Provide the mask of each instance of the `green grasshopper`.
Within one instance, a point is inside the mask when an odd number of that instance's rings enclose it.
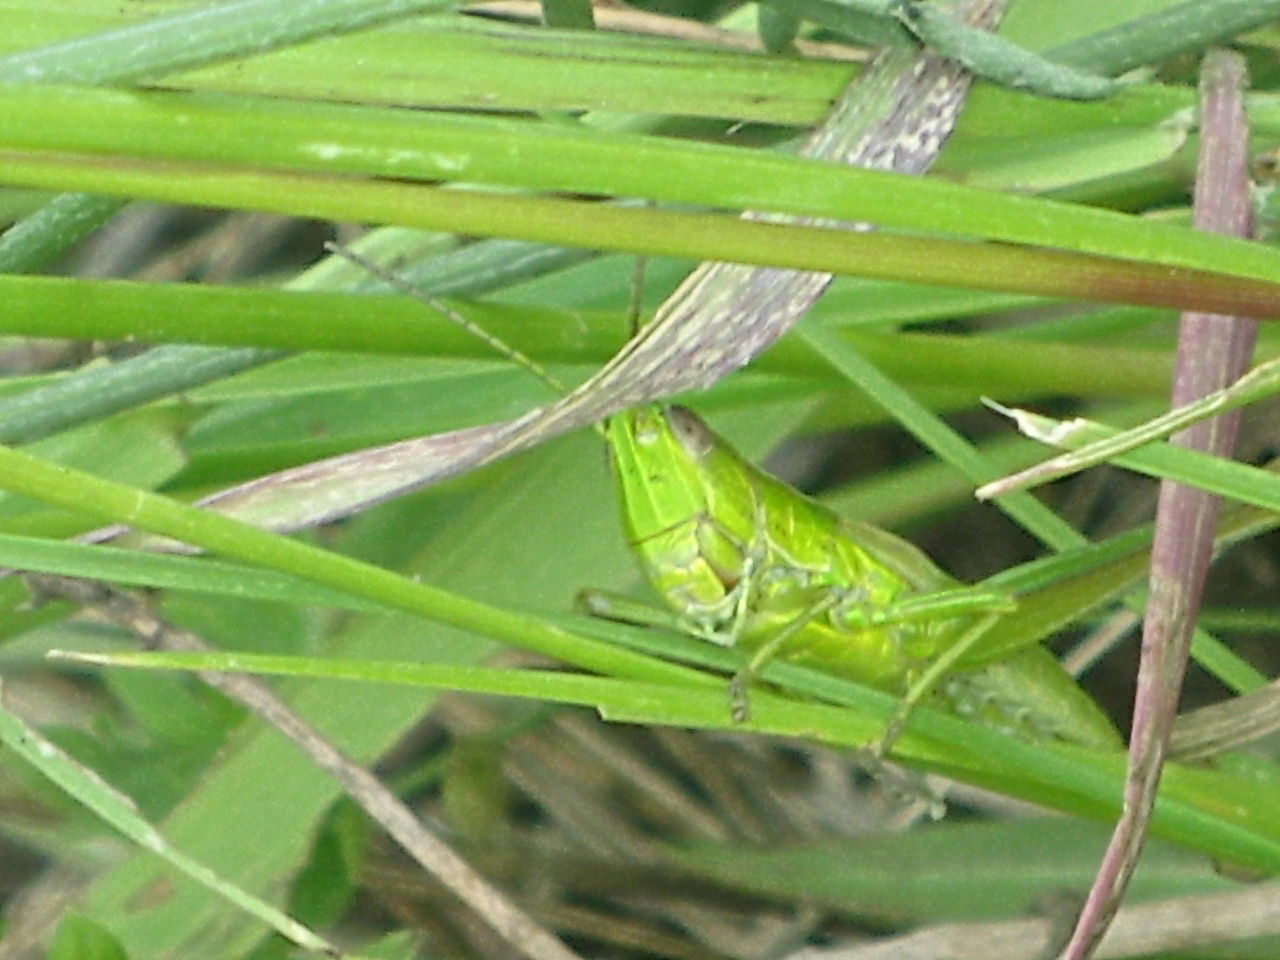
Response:
[[[599,429],[609,447],[629,542],[654,589],[692,634],[752,655],[732,689],[735,717],[746,718],[745,683],[774,656],[904,696],[906,708],[926,695],[952,711],[1025,736],[1058,739],[1109,749],[1121,743],[1112,724],[1048,651],[1038,646],[976,668],[952,672],[949,667],[1013,601],[960,585],[910,543],[877,528],[847,520],[748,463],[689,410],[675,406],[647,405],[609,417]],[[566,389],[541,366],[432,298],[425,302],[562,393]],[[420,296],[409,284],[349,251],[340,254],[412,296]],[[892,741],[904,712],[891,723],[880,746]]]
[[[942,675],[934,685],[931,667],[958,645],[968,645],[1011,601],[962,587],[911,544],[875,527],[847,520],[749,464],[686,408],[651,405],[613,416],[604,424],[629,542],[653,588],[693,634],[752,654],[744,679],[774,656],[893,693],[931,696],[938,705],[998,728],[1033,738],[1053,738],[1111,750],[1120,744],[1114,726],[1048,651],[1037,645],[1006,659]]]

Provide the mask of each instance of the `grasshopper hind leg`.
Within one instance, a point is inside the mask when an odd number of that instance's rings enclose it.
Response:
[[[924,672],[913,682],[899,701],[882,734],[869,748],[876,757],[884,758],[900,736],[916,706],[935,693],[963,655],[971,650],[977,642],[1003,616],[1003,610],[987,614],[964,631],[955,644],[934,660]]]

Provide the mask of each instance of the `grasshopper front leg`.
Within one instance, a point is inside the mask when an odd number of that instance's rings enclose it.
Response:
[[[736,723],[745,723],[750,717],[750,708],[748,698],[748,687],[751,682],[768,663],[782,652],[814,620],[825,615],[839,603],[839,596],[831,591],[826,598],[817,602],[808,610],[783,627],[776,635],[756,650],[743,668],[736,672],[730,682],[729,695],[731,716]]]

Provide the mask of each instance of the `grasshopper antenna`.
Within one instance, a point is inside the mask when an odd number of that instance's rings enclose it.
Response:
[[[629,305],[627,318],[629,338],[633,339],[639,334],[641,309],[647,260],[646,256],[637,256],[634,265],[630,281]]]
[[[565,385],[544,367],[520,351],[496,337],[439,299],[425,294],[402,277],[350,249],[331,241],[325,241],[324,249],[356,265],[399,292],[414,298],[443,315],[453,323],[483,342],[495,351],[531,373],[560,396],[565,396],[570,392]]]

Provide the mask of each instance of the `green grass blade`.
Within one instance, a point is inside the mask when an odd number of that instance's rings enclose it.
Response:
[[[94,656],[94,661],[119,665],[243,670],[434,686],[463,691],[525,697],[593,707],[609,719],[711,729],[747,729],[776,735],[813,737],[842,746],[861,747],[879,735],[896,705],[893,698],[837,682],[858,711],[788,701],[763,693],[753,696],[753,720],[740,726],[729,719],[723,687],[672,687],[569,674],[401,663],[353,663],[226,654],[201,655],[140,653]],[[918,709],[894,751],[910,761],[1039,801],[1095,816],[1119,809],[1123,755],[1026,743],[927,708]],[[1211,771],[1178,769],[1164,791],[1157,820],[1159,835],[1244,862],[1273,868],[1280,864],[1280,834],[1272,815],[1280,806],[1280,791]],[[1223,805],[1225,796],[1235,797],[1242,806]]]
[[[335,952],[332,945],[304,926],[268,904],[218,877],[215,873],[174,847],[161,833],[139,816],[133,803],[8,711],[0,708],[0,741],[119,832],[175,869],[265,923],[290,940],[305,949],[327,953]]]

